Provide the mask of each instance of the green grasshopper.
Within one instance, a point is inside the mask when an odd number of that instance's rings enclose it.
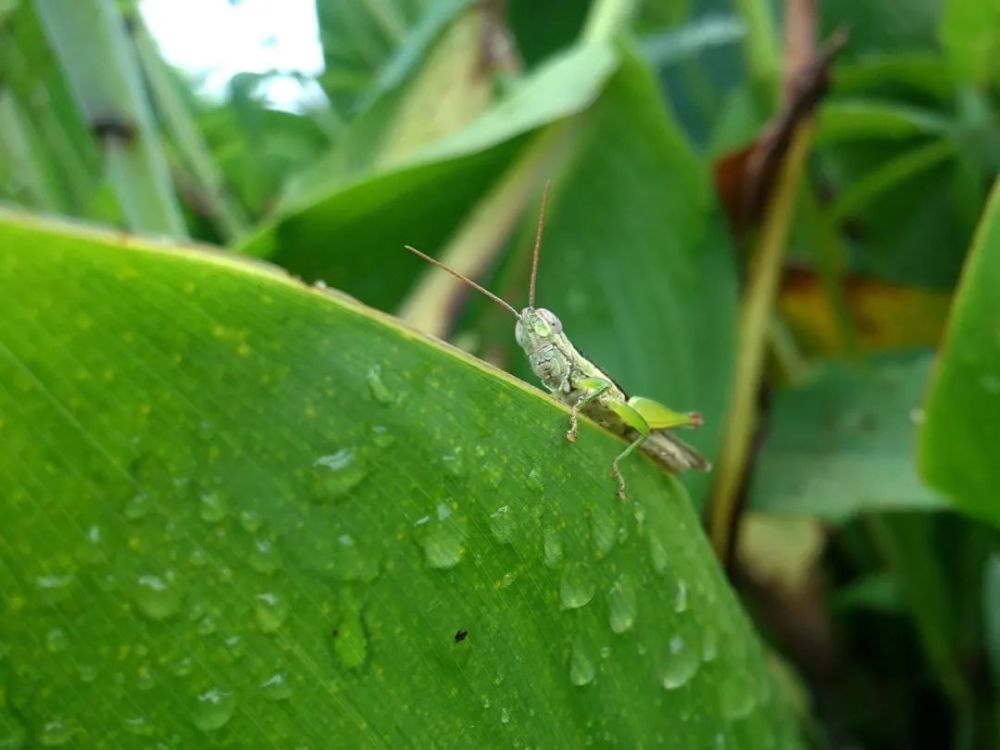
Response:
[[[537,271],[549,189],[548,183],[545,188],[537,230],[529,287],[529,304],[519,312],[507,302],[467,277],[411,246],[405,248],[430,263],[442,269],[483,294],[511,313],[516,318],[515,335],[517,343],[526,353],[532,370],[550,392],[571,407],[570,428],[565,437],[575,443],[578,431],[578,416],[582,412],[608,430],[629,440],[629,445],[612,461],[612,473],[618,485],[618,496],[623,501],[627,499],[626,484],[618,464],[639,447],[671,472],[679,472],[690,469],[706,471],[711,468],[709,462],[693,448],[666,430],[678,427],[699,427],[703,420],[698,412],[680,413],[648,398],[627,395],[615,381],[575,348],[565,333],[558,317],[547,309],[534,307]]]

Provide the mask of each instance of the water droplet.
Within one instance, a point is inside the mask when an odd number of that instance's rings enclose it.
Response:
[[[51,653],[57,653],[64,650],[68,644],[68,638],[64,630],[60,628],[54,628],[49,630],[46,636],[46,648]]]
[[[250,534],[254,534],[258,532],[263,524],[263,520],[259,514],[250,510],[242,510],[239,515],[239,522],[244,531]]]
[[[47,747],[64,745],[72,739],[72,729],[64,720],[56,718],[49,721],[43,725],[39,734],[38,739],[40,744]]]
[[[384,405],[390,405],[394,403],[396,399],[395,395],[384,382],[380,365],[374,365],[369,368],[366,377],[372,398],[378,403]]]
[[[421,535],[420,542],[423,548],[427,564],[436,569],[449,569],[458,564],[464,555],[465,550],[466,524],[464,520],[454,514],[448,501],[438,504],[434,517],[427,517],[424,523],[419,522]]]
[[[106,557],[102,547],[102,535],[100,527],[96,524],[90,526],[87,531],[83,543],[78,547],[77,556],[81,562],[91,564],[98,564],[106,561]]]
[[[367,658],[367,640],[361,616],[361,603],[350,594],[345,594],[341,604],[341,616],[333,635],[334,641],[334,651],[341,664],[348,669],[356,669],[362,666]]]
[[[609,625],[614,633],[621,634],[631,629],[635,622],[637,611],[637,599],[635,589],[627,575],[623,574],[615,581],[608,594],[609,616]]]
[[[286,601],[276,593],[266,592],[257,595],[254,600],[254,610],[258,626],[262,632],[269,633],[276,631],[284,622],[288,614],[288,606]]]
[[[718,652],[718,638],[714,629],[708,628],[703,631],[702,650],[701,658],[705,662],[711,662],[716,659]]]
[[[128,521],[137,521],[142,519],[149,513],[153,506],[152,498],[146,492],[139,492],[130,498],[125,504],[123,508],[123,514]]]
[[[616,537],[615,520],[608,510],[606,504],[592,507],[590,514],[591,535],[594,547],[594,554],[597,559],[602,559],[614,548]]]
[[[752,681],[738,669],[733,671],[722,684],[720,688],[720,698],[721,710],[724,716],[731,720],[744,718],[753,710],[755,702]]]
[[[292,692],[291,685],[283,673],[277,672],[266,679],[260,684],[260,688],[265,698],[272,701],[285,700],[291,697]]]
[[[210,561],[209,555],[202,548],[195,548],[188,554],[188,562],[195,567],[202,567],[208,564]]]
[[[665,547],[660,539],[655,535],[651,535],[649,539],[649,549],[652,562],[655,572],[661,575],[667,572],[669,562],[669,558]]]
[[[462,446],[457,446],[449,453],[442,457],[442,462],[446,473],[453,477],[461,477],[465,472],[464,459]]]
[[[80,664],[77,668],[78,677],[82,683],[92,683],[98,678],[98,670],[94,665],[84,664]],[[2,743],[0,743],[0,747],[4,747]]]
[[[228,513],[227,505],[222,496],[216,492],[206,492],[201,494],[199,505],[199,517],[207,523],[217,524],[225,520]]]
[[[596,674],[596,670],[593,663],[586,653],[585,649],[578,643],[574,643],[571,653],[569,675],[571,683],[577,686],[584,686],[593,682]]]
[[[194,663],[192,657],[189,656],[185,656],[178,659],[171,664],[170,669],[171,673],[177,676],[186,676],[192,673]]]
[[[376,447],[383,448],[388,448],[394,445],[396,441],[395,437],[386,426],[376,424],[370,427],[370,436],[373,443]]]
[[[544,530],[543,541],[543,556],[546,566],[550,568],[555,568],[560,564],[563,558],[563,548],[560,532],[553,528],[548,528]]]
[[[217,688],[212,688],[198,696],[197,704],[192,716],[192,721],[197,728],[205,733],[217,730],[224,726],[230,719],[234,713],[236,702],[234,694]]]
[[[486,464],[481,467],[480,474],[485,483],[492,489],[498,489],[501,485],[503,481],[503,470],[499,465],[493,464]]]
[[[688,609],[688,591],[687,584],[682,580],[678,580],[674,600],[674,611],[677,613],[682,613]]]
[[[123,729],[128,733],[137,736],[151,736],[155,733],[156,728],[142,716],[126,717],[122,722]]]
[[[330,559],[330,564],[327,568],[338,580],[371,582],[379,575],[379,561],[377,557],[373,556],[349,534],[342,534],[337,537],[335,544],[324,546]]]
[[[323,503],[341,498],[351,492],[368,476],[370,469],[359,450],[348,446],[332,454],[320,457],[313,463],[313,497],[316,502]]]
[[[700,664],[699,657],[680,636],[675,636],[669,641],[668,652],[660,667],[659,674],[663,687],[669,690],[676,689],[686,684],[698,671]]]
[[[509,506],[505,505],[500,507],[489,516],[489,526],[492,534],[497,541],[503,544],[509,544],[515,530],[515,525],[514,520],[510,512]]]
[[[508,724],[510,720],[510,716],[508,711],[506,708],[502,708],[500,718],[502,724]]]
[[[538,468],[534,468],[529,471],[525,481],[528,488],[536,492],[542,492],[544,489],[544,483],[542,477],[542,473]]]
[[[271,574],[283,566],[280,554],[269,539],[259,538],[254,540],[253,545],[253,549],[249,558],[249,564],[256,571],[263,574]]]
[[[135,591],[135,601],[140,611],[149,618],[156,620],[166,619],[177,612],[181,605],[182,599],[182,594],[175,582],[175,577],[172,571],[167,571],[163,576],[153,575],[144,575],[139,577]]]
[[[217,621],[210,615],[206,615],[199,620],[196,631],[201,636],[207,636],[217,632]]]
[[[564,607],[568,609],[580,608],[590,602],[594,595],[596,588],[587,565],[580,563],[574,563],[567,566],[563,574],[560,584],[560,598]]]

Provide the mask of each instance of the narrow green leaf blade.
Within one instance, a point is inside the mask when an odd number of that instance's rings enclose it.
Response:
[[[921,434],[921,462],[923,473],[931,484],[950,496],[958,507],[996,524],[1000,522],[1000,467],[996,460],[996,448],[1000,441],[1000,279],[1000,182],[997,182],[981,219],[952,310],[944,346],[928,399],[925,424]]]

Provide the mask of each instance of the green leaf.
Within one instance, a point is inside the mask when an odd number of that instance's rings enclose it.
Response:
[[[415,154],[406,164],[356,178],[346,184],[324,185],[305,179],[302,191],[287,197],[281,217],[248,241],[243,251],[270,259],[308,280],[321,279],[358,297],[367,303],[390,310],[397,306],[416,275],[421,262],[405,256],[404,243],[431,251],[443,245],[458,222],[526,146],[526,135],[546,124],[574,114],[592,103],[618,62],[610,45],[592,41],[557,57],[514,86],[511,94],[465,128]]]
[[[947,52],[955,72],[962,77],[984,86],[1000,82],[1000,0],[950,0],[946,3],[939,31],[942,44]]]
[[[914,456],[915,422],[931,363],[931,355],[922,354],[905,357],[893,356],[879,357],[859,370],[835,362],[818,371],[812,381],[799,388],[779,391],[772,410],[767,439],[756,466],[751,491],[751,505],[758,510],[815,515],[834,522],[843,522],[855,514],[880,510],[943,508],[942,498],[923,485],[918,476]]]
[[[996,447],[1000,441],[1000,296],[996,293],[1000,286],[1000,182],[996,182],[984,212],[966,263],[947,329],[946,339],[928,399],[925,424],[921,434],[920,450],[922,471],[931,484],[949,496],[959,508],[996,524],[1000,523],[1000,504],[997,493],[1000,482],[1000,467],[996,460]]]
[[[818,146],[843,141],[873,139],[906,139],[921,136],[947,134],[949,121],[935,112],[896,102],[885,102],[873,100],[840,98],[824,104],[819,111],[816,139]]]
[[[682,488],[645,457],[627,463],[632,502],[618,503],[608,463],[622,443],[588,423],[575,446],[564,439],[567,412],[546,396],[345,297],[307,288],[274,270],[213,253],[47,227],[5,215],[0,228],[0,511],[5,522],[0,544],[0,640],[0,743],[48,744],[290,746],[432,746],[449,737],[470,746],[622,744],[746,748],[798,746],[785,711],[771,685],[759,644],[712,557]]]

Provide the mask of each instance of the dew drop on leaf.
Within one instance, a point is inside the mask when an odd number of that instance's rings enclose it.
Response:
[[[667,653],[660,666],[659,673],[661,683],[665,689],[670,690],[679,688],[686,684],[698,671],[700,664],[699,657],[684,640],[681,636],[673,636],[668,644]]]
[[[228,514],[228,510],[227,505],[222,495],[216,492],[205,492],[200,495],[198,512],[201,519],[207,523],[216,524],[220,523],[225,520]]]
[[[361,616],[361,604],[352,595],[345,595],[341,605],[341,616],[333,634],[335,655],[342,666],[348,669],[357,669],[364,665],[367,658],[368,648],[367,638]]]
[[[688,590],[686,582],[682,580],[678,580],[674,600],[674,611],[677,613],[682,613],[686,611],[688,607]]]
[[[148,515],[153,505],[151,497],[146,492],[138,492],[129,499],[125,504],[123,508],[123,514],[126,519],[130,521],[138,521]]]
[[[279,552],[270,540],[262,538],[254,539],[253,548],[249,557],[249,561],[250,567],[259,573],[266,574],[271,574],[282,567],[282,560]]]
[[[156,728],[142,716],[133,716],[124,718],[121,725],[126,733],[136,736],[142,736],[146,737],[151,736],[155,733]]]
[[[55,718],[45,723],[42,727],[38,735],[38,740],[41,745],[47,747],[55,747],[64,745],[71,741],[73,733],[69,725],[63,720],[59,718]]]
[[[257,624],[261,632],[268,633],[276,631],[286,620],[288,613],[288,604],[281,596],[272,592],[266,592],[257,595],[254,599],[254,611]]]
[[[582,645],[578,643],[574,643],[570,657],[569,677],[572,684],[578,686],[584,686],[593,682],[596,674],[596,670],[593,661],[590,659]]]
[[[135,601],[140,611],[146,616],[154,620],[163,620],[173,615],[179,610],[182,600],[182,594],[177,585],[172,571],[168,571],[163,575],[143,575],[138,578],[135,593]]]
[[[501,544],[508,544],[513,536],[515,525],[509,506],[505,505],[500,507],[489,516],[489,524],[490,530],[494,538]]]
[[[637,599],[635,589],[627,575],[623,573],[615,582],[608,593],[609,625],[614,633],[621,634],[631,629],[635,622],[637,611]]]
[[[464,555],[465,549],[466,526],[465,521],[454,514],[448,502],[443,502],[438,505],[434,514],[418,522],[418,531],[426,562],[431,567],[437,569],[449,569],[458,564]]]
[[[376,447],[384,449],[393,446],[397,440],[388,427],[376,424],[370,427],[369,432],[371,440]]]
[[[196,706],[192,716],[192,721],[197,728],[204,732],[216,731],[226,725],[233,715],[236,704],[234,693],[217,688],[212,688],[198,696]]]
[[[354,447],[346,447],[332,454],[319,457],[313,464],[312,478],[313,496],[314,501],[321,504],[342,498],[359,485],[368,476],[370,469],[361,452]]]
[[[592,507],[590,515],[591,536],[594,548],[594,555],[596,559],[603,559],[613,548],[616,541],[616,531],[614,518],[603,503]]]
[[[576,609],[584,606],[592,600],[596,588],[588,567],[581,563],[574,563],[567,566],[563,574],[560,584],[560,599],[564,607],[568,609]]]
[[[285,675],[280,672],[276,672],[264,680],[260,685],[261,692],[266,699],[274,701],[285,700],[291,697],[292,692],[290,683]]]
[[[546,528],[543,534],[543,558],[547,567],[554,568],[560,564],[563,558],[563,548],[560,533],[554,528]]]
[[[65,631],[60,628],[52,628],[46,635],[46,648],[51,653],[57,653],[65,650],[68,644],[68,638]]]
[[[378,403],[384,405],[390,405],[394,403],[396,399],[395,395],[385,383],[382,374],[381,366],[377,365],[373,365],[369,369],[366,377],[372,398]]]

